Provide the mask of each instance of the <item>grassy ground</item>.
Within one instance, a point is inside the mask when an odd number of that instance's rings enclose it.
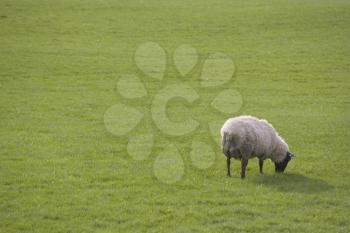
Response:
[[[0,8],[0,232],[290,232],[350,232],[350,159],[349,155],[350,123],[349,63],[350,59],[350,3],[346,1],[233,1],[227,0],[187,1],[149,1],[145,0],[105,1],[1,0]],[[218,146],[214,147],[216,156],[213,166],[205,170],[196,169],[188,155],[188,142],[192,136],[204,141],[210,138],[205,130],[182,138],[163,137],[156,127],[151,128],[157,137],[151,154],[145,161],[135,161],[126,152],[127,138],[113,136],[104,126],[104,113],[111,105],[122,102],[150,108],[150,102],[124,101],[115,88],[118,76],[125,73],[145,76],[136,66],[133,57],[138,45],[153,40],[166,50],[169,64],[165,77],[178,77],[171,58],[175,48],[182,44],[188,44],[197,49],[201,62],[209,53],[222,52],[233,56],[236,69],[233,85],[243,96],[243,106],[236,114],[249,114],[268,119],[286,140],[297,157],[292,161],[283,175],[274,175],[272,163],[266,163],[264,176],[259,174],[256,160],[249,161],[246,181],[239,180],[239,162],[233,162],[232,179],[225,176],[225,160]],[[153,166],[157,154],[169,140],[174,140],[181,152],[186,167],[182,179],[171,185],[164,184],[154,177]],[[181,119],[183,105],[176,105],[168,110]],[[202,122],[214,120],[209,109],[207,114],[199,114]],[[153,96],[161,85],[150,85],[148,94]],[[201,98],[205,100],[214,95],[209,91],[201,90]],[[191,75],[192,80],[198,80],[200,69],[199,65]],[[194,115],[199,113],[195,107],[190,109]]]

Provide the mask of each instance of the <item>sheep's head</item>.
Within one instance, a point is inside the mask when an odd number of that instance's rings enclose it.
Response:
[[[288,163],[294,155],[288,151],[286,155],[285,159],[278,163],[275,162],[275,172],[280,172],[280,173],[284,172],[285,168],[287,167]]]

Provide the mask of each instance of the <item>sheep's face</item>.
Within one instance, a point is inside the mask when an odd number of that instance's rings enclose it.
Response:
[[[288,163],[294,155],[292,153],[288,152],[287,153],[287,154],[284,160],[278,163],[275,162],[275,170],[276,172],[280,172],[280,173],[284,172],[285,168],[287,167]]]

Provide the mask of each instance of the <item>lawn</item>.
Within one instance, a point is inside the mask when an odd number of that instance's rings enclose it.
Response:
[[[350,68],[350,2],[338,0],[313,0],[253,1],[208,0],[204,1],[106,0],[0,0],[0,232],[273,232],[350,232]],[[220,150],[218,131],[224,119],[243,114],[268,119],[288,143],[295,156],[283,174],[275,174],[273,164],[265,161],[264,174],[259,174],[257,159],[249,160],[246,180],[239,179],[240,162],[233,160],[230,179],[226,175],[226,161]],[[170,130],[159,125],[164,119],[153,112],[170,92],[164,92],[170,85],[178,87],[182,85],[193,88],[198,95],[193,102],[178,98],[170,99],[165,111],[171,122],[181,123],[193,118],[199,125],[196,129],[183,135],[171,135]],[[221,71],[233,78],[229,82],[211,87],[202,87],[201,82],[209,69],[205,68],[213,54],[225,54],[228,64],[233,61],[234,71]],[[210,103],[223,90],[234,90],[237,95],[230,112],[217,111]],[[109,116],[111,106],[130,106],[144,116],[133,130],[117,135],[123,127],[123,121],[135,121],[137,113],[119,118],[122,108],[116,108]],[[190,58],[186,49],[183,57],[175,55],[183,45],[196,51]],[[138,83],[126,78],[125,89],[118,84],[122,77],[137,77]],[[127,95],[141,95],[141,86],[146,90],[147,96],[128,99]],[[158,46],[159,54],[153,59],[150,45]],[[146,72],[153,68],[161,74],[158,79]],[[113,129],[107,127],[110,119],[117,119]],[[201,142],[195,152],[191,151],[194,141]],[[142,53],[142,46],[146,46],[146,53]],[[173,130],[183,132],[179,126]]]

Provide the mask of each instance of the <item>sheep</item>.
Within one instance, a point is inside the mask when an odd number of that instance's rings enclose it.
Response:
[[[266,159],[271,159],[275,164],[275,172],[283,173],[288,163],[294,155],[290,152],[287,144],[278,134],[271,124],[270,124],[265,120],[261,120],[252,116],[238,116],[240,117],[229,118],[224,124],[220,132],[221,134],[222,150],[227,159],[227,175],[231,177],[230,170],[230,159],[232,158],[241,160],[241,179],[245,179],[245,171],[248,163],[248,159],[255,157],[259,158],[259,167],[260,173],[263,173],[263,161]]]

